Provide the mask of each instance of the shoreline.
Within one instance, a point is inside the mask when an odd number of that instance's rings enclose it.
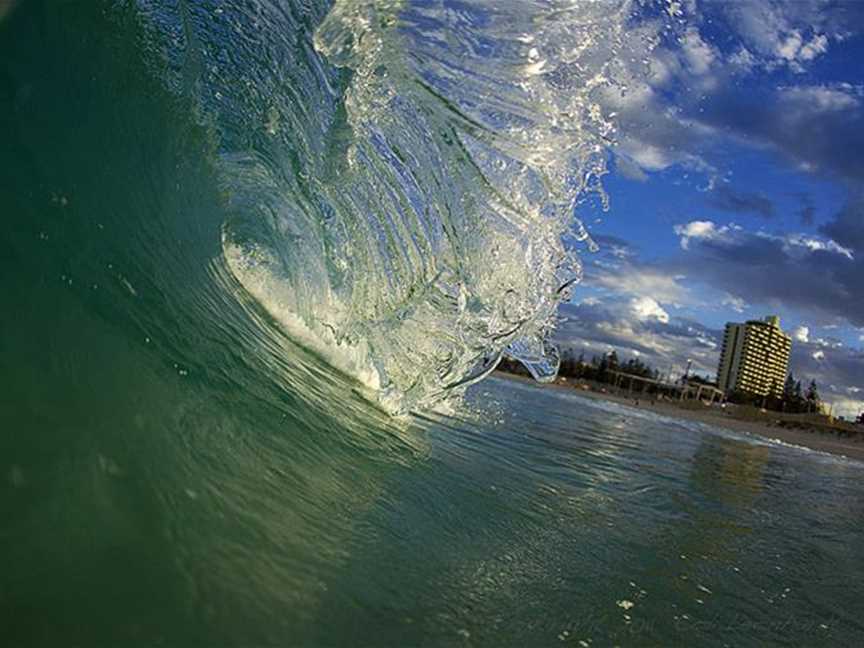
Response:
[[[493,375],[506,380],[513,380],[534,385],[540,388],[550,388],[572,392],[590,399],[610,401],[633,409],[652,412],[672,418],[684,419],[724,428],[737,432],[741,432],[769,440],[778,440],[784,443],[864,462],[864,442],[842,439],[830,434],[811,431],[791,429],[756,421],[748,421],[735,418],[716,409],[697,410],[681,407],[668,401],[652,401],[640,398],[638,406],[636,399],[589,389],[581,389],[568,384],[556,382],[542,384],[529,377],[495,371]]]

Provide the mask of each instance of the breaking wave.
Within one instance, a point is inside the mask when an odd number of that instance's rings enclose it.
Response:
[[[234,3],[214,9],[181,5],[174,13],[142,0],[143,14],[150,19],[152,47],[173,91],[193,98],[200,120],[215,130],[219,175],[228,214],[222,228],[223,263],[240,285],[298,341],[373,388],[387,409],[403,411],[432,405],[488,374],[504,354],[522,362],[539,381],[553,378],[558,368],[558,353],[548,339],[556,321],[556,308],[580,276],[580,259],[564,238],[591,241],[575,214],[578,203],[593,191],[605,201],[599,182],[615,127],[596,97],[613,84],[608,69],[615,58],[629,11],[628,2],[416,2],[339,0],[329,8],[296,1]]]

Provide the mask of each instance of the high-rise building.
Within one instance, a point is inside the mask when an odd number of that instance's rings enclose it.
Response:
[[[742,323],[731,323],[726,324],[718,372],[718,387],[728,393],[734,391],[760,396],[773,395],[781,395],[786,377],[791,349],[791,337],[782,331],[777,316],[768,316],[761,320],[753,320]]]

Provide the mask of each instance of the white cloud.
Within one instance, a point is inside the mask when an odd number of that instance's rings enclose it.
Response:
[[[788,62],[795,71],[801,71],[800,62],[813,60],[819,55],[827,52],[828,42],[828,38],[823,34],[815,34],[809,42],[805,41],[798,30],[794,30],[789,33],[776,50],[776,54],[781,58]]]
[[[675,226],[675,232],[682,236],[698,238],[702,238],[712,236],[716,230],[715,224],[711,221],[693,221],[681,226]]]
[[[738,52],[732,55],[728,60],[729,64],[745,72],[749,72],[756,64],[757,60],[749,50],[744,47],[741,47]]]
[[[681,41],[684,56],[691,71],[698,75],[704,75],[709,71],[712,65],[717,58],[714,48],[704,41],[696,27],[690,26]]]
[[[780,57],[789,61],[794,61],[797,57],[797,55],[802,46],[803,41],[799,32],[797,31],[792,31],[776,48],[776,52]]]
[[[763,231],[746,232],[739,226],[733,223],[721,226],[710,220],[695,220],[685,224],[673,226],[673,231],[679,236],[682,249],[688,250],[691,240],[733,240],[733,237],[750,235],[777,242],[781,244],[785,252],[792,254],[798,253],[829,252],[843,256],[850,260],[854,260],[854,254],[852,250],[841,245],[831,239],[824,239],[800,233],[788,234],[781,236]]]
[[[693,120],[684,120],[677,116],[672,119],[668,112],[661,114],[662,108],[656,104],[638,109],[643,113],[653,113],[657,115],[655,119],[664,122],[668,130],[680,130],[680,136],[669,136],[669,143],[664,142],[660,145],[644,141],[631,132],[623,133],[619,141],[618,151],[641,169],[650,172],[662,171],[675,165],[707,175],[711,181],[718,175],[717,170],[702,157],[682,150],[675,142],[676,137],[683,140],[686,132],[689,136],[708,136],[715,132],[712,127]]]
[[[825,113],[842,111],[857,107],[860,103],[860,99],[854,95],[855,87],[817,85],[819,86],[797,86],[781,88],[779,93],[780,99],[787,108],[811,114],[816,113]]]
[[[853,251],[840,245],[831,239],[824,240],[801,234],[790,234],[778,240],[782,240],[787,250],[791,247],[800,247],[812,252],[819,251],[827,251],[842,255],[853,261],[854,257]],[[779,237],[759,233],[766,238],[776,239]]]
[[[823,24],[816,24],[822,14],[818,2],[793,2],[781,4],[758,0],[754,2],[730,2],[723,5],[739,36],[748,50],[761,55],[761,64],[768,69],[784,65],[796,72],[803,71],[802,64],[813,60],[828,50],[830,37],[838,35],[826,33]],[[807,38],[806,33],[811,33],[813,37]]]
[[[820,350],[816,351],[812,353],[812,358],[815,360],[820,361],[824,359],[825,355],[824,351]]]
[[[704,138],[737,136],[734,132],[712,126],[711,120],[686,109],[690,101],[669,101],[669,93],[684,87],[690,97],[709,98],[722,86],[734,83],[736,78],[760,70],[770,72],[782,67],[800,72],[828,51],[831,43],[843,37],[838,28],[838,12],[828,10],[819,4],[825,0],[798,0],[786,3],[757,0],[714,3],[712,9],[723,13],[729,33],[720,38],[708,30],[700,31],[699,6],[672,0],[671,5],[684,17],[674,21],[650,20],[638,21],[628,29],[628,37],[622,46],[615,74],[616,83],[600,91],[605,112],[615,114],[617,150],[628,160],[620,165],[619,172],[632,179],[644,180],[642,172],[655,172],[677,166],[705,175],[711,180],[722,174],[702,157],[706,148],[693,145]],[[840,109],[856,100],[838,84],[787,92],[788,110],[778,114],[778,119],[795,122],[794,116],[804,110],[808,112]],[[722,41],[726,54],[714,44]],[[747,137],[745,144],[754,145],[753,137]]]
[[[632,298],[630,302],[630,307],[634,315],[640,320],[649,320],[654,319],[664,324],[668,323],[670,318],[668,314],[655,299],[646,296]]]
[[[717,367],[717,331],[711,331],[694,322],[673,318],[667,323],[660,321],[661,313],[647,319],[641,319],[634,311],[634,304],[643,315],[656,309],[666,312],[660,304],[646,300],[640,304],[637,299],[605,302],[603,306],[595,309],[579,305],[564,305],[567,320],[556,332],[556,338],[563,347],[579,348],[587,344],[594,348],[616,348],[620,352],[635,354],[637,350],[647,362],[658,368],[665,367],[672,361],[683,370],[688,358],[693,360],[693,370],[711,374]]]
[[[823,34],[816,34],[810,42],[802,46],[799,51],[799,55],[801,59],[809,61],[815,58],[819,55],[827,51],[828,43],[828,38]]]
[[[717,227],[713,221],[700,221],[696,220],[682,225],[678,225],[674,226],[673,230],[680,238],[680,244],[683,249],[688,250],[690,239],[702,240],[719,239],[729,231],[729,227],[725,226]]]
[[[651,171],[659,171],[667,168],[675,163],[676,159],[658,146],[640,141],[632,137],[623,147],[631,159],[643,169]]]
[[[716,349],[718,345],[715,341],[711,339],[701,335],[697,335],[696,339],[698,343],[710,349]]]
[[[722,305],[730,308],[737,313],[743,313],[748,306],[746,302],[741,298],[728,293],[726,293],[721,303]]]
[[[634,162],[624,155],[617,155],[615,158],[616,171],[628,179],[640,182],[643,182],[647,180],[647,176],[639,165]]]
[[[626,263],[613,268],[608,268],[608,271],[586,280],[586,285],[604,288],[619,294],[638,297],[649,294],[652,298],[662,302],[675,305],[691,301],[687,291],[680,282],[684,277],[680,275],[671,275],[666,271],[655,269],[649,266],[643,266]]]
[[[657,49],[649,59],[650,62],[649,67],[650,71],[649,78],[652,86],[656,88],[661,88],[679,76],[681,72],[681,64],[679,59],[673,52],[663,49]]]
[[[605,343],[610,346],[616,347],[622,344],[646,349],[658,356],[665,357],[674,353],[674,346],[666,339],[654,333],[647,333],[640,327],[634,329],[634,324],[623,320],[616,321],[604,321],[596,323],[596,330],[614,339],[615,345]]]
[[[807,343],[809,340],[809,327],[801,325],[795,328],[792,332],[792,336],[794,340],[804,343]]]
[[[817,338],[813,340],[812,339],[812,343],[820,347],[825,348],[837,349],[843,347],[843,343],[839,340],[835,339]]]

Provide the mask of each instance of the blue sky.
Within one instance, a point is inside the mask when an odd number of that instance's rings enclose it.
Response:
[[[638,354],[658,366],[684,366],[690,358],[699,373],[714,374],[723,324],[777,313],[794,339],[791,369],[797,376],[816,379],[837,414],[853,415],[864,409],[864,3],[815,0],[772,2],[646,2],[623,49],[618,77],[628,89],[601,97],[606,114],[615,113],[616,143],[603,184],[611,202],[606,213],[596,204],[581,205],[578,214],[602,249],[584,254],[585,280],[561,311],[565,319],[557,335],[565,344],[596,353],[614,346],[625,355]]]

